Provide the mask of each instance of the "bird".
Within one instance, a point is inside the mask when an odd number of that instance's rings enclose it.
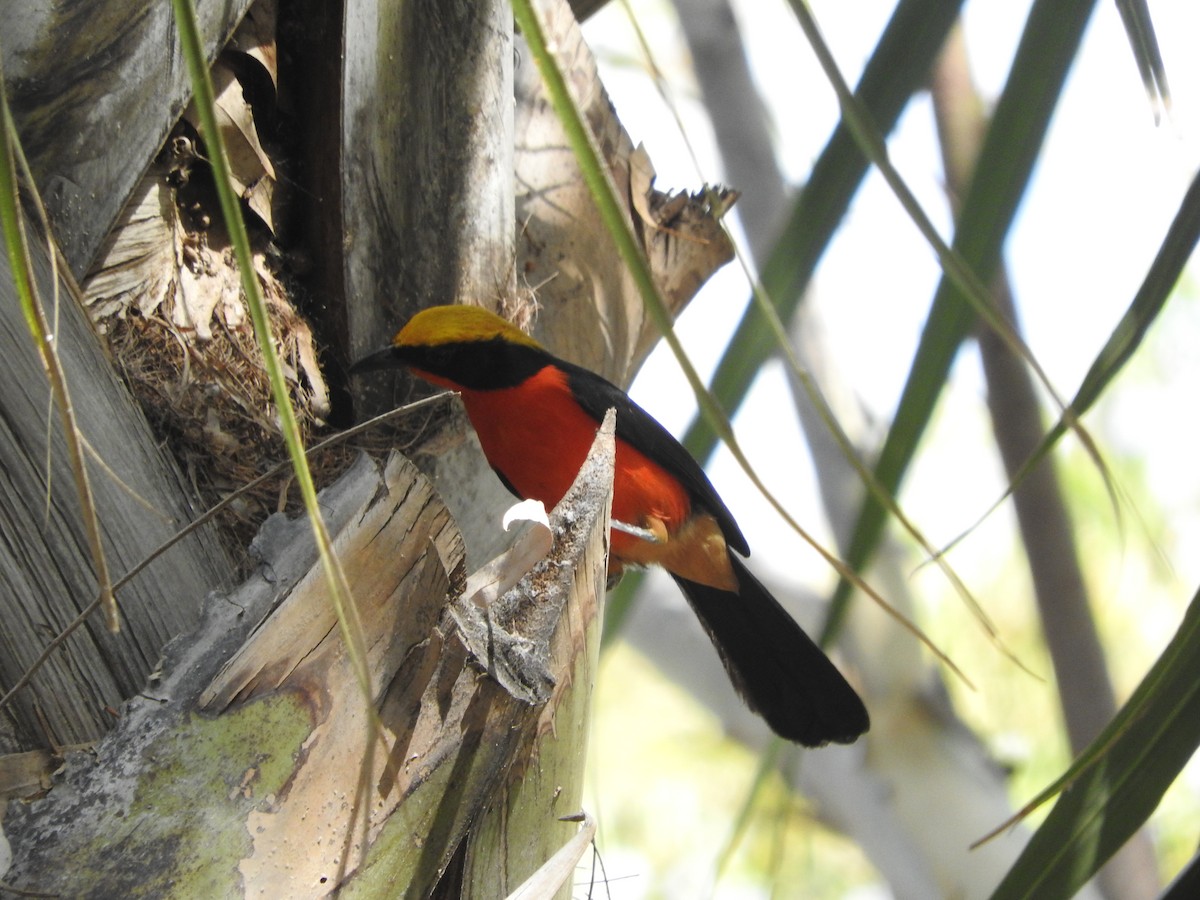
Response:
[[[751,551],[736,521],[699,464],[665,428],[618,387],[596,373],[556,357],[511,322],[477,305],[458,304],[427,307],[412,316],[385,348],[353,364],[351,373],[403,368],[427,382],[458,393],[487,460],[507,489],[519,498],[539,500],[551,509],[567,492],[583,464],[607,410],[616,409],[615,461],[609,554],[610,583],[629,567],[662,566],[677,583],[715,648],[738,695],[781,737],[806,747],[852,743],[869,729],[869,715],[860,697],[829,658],[752,573],[743,560]]]

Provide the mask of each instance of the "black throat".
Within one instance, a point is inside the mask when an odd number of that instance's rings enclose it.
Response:
[[[499,337],[487,340],[457,342],[429,346],[393,347],[393,357],[397,362],[446,379],[471,390],[490,390],[516,387],[545,367],[557,362],[549,353],[539,348],[510,342]]]

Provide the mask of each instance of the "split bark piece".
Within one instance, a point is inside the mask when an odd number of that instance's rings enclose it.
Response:
[[[74,754],[46,798],[11,812],[5,824],[16,859],[6,881],[22,887],[71,895],[96,882],[131,898],[161,894],[320,897],[339,889],[347,896],[425,896],[435,886],[456,848],[465,846],[465,893],[491,897],[534,872],[577,829],[558,820],[578,810],[590,680],[598,647],[600,598],[604,595],[613,442],[611,415],[574,487],[550,517],[556,539],[552,554],[486,611],[485,641],[463,636],[455,624],[469,601],[448,599],[464,581],[459,534],[428,482],[408,461],[394,455],[383,475],[365,458],[322,496],[322,506],[356,598],[366,637],[374,707],[365,705],[319,576],[307,521],[273,517],[255,544],[264,561],[258,573],[233,594],[211,598],[200,630],[172,644],[162,683],[129,703],[125,719],[93,756]],[[498,659],[514,660],[524,679],[552,686],[544,703],[533,707],[481,673],[498,669]]]

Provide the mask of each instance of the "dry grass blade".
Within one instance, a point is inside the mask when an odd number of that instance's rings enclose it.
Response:
[[[106,624],[110,632],[117,632],[120,626],[118,612],[103,544],[99,519],[87,470],[82,438],[76,425],[68,387],[51,329],[35,285],[22,214],[18,207],[19,185],[16,167],[19,151],[18,137],[7,100],[2,69],[0,69],[0,220],[11,267],[27,324],[41,356],[61,422],[82,511],[90,551],[98,584],[100,606],[104,609]],[[48,223],[42,221],[47,240],[52,242]],[[33,185],[33,181],[26,171],[27,184]],[[52,248],[51,260],[58,259]]]

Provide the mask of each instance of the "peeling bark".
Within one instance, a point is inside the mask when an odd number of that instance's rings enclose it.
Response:
[[[464,839],[475,896],[494,896],[498,880],[515,886],[553,854],[575,829],[557,819],[579,811],[584,741],[605,571],[612,462],[611,421],[575,486],[550,517],[555,539],[552,554],[482,614],[492,623],[490,642],[474,651],[455,621],[464,560],[461,538],[429,483],[407,460],[394,455],[382,474],[364,458],[321,499],[357,604],[368,650],[372,712],[364,703],[328,600],[307,521],[274,517],[255,543],[263,559],[258,572],[234,593],[210,597],[202,627],[169,647],[163,678],[129,703],[121,723],[93,754],[72,754],[45,798],[11,807],[5,825],[16,860],[6,879],[18,887],[78,896],[101,884],[106,894],[321,897],[340,887],[347,896],[426,896]],[[541,667],[549,692],[536,706],[519,699],[486,674],[504,653],[516,653],[526,666]]]

